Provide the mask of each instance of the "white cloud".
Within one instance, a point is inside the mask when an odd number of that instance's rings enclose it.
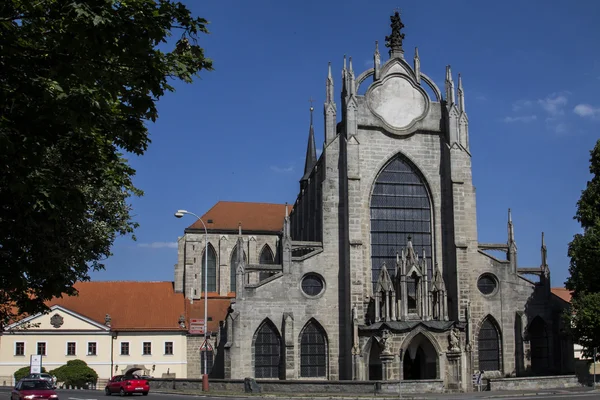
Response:
[[[529,100],[521,100],[514,102],[512,108],[514,112],[516,112],[528,107],[530,107],[532,104],[533,103]]]
[[[564,134],[568,132],[568,128],[566,124],[564,123],[559,123],[554,126],[554,128],[555,132],[559,134]]]
[[[600,107],[596,108],[588,104],[579,104],[574,107],[573,112],[578,115],[582,117],[589,117],[593,118],[596,117],[600,117]]]
[[[519,122],[528,123],[536,120],[538,116],[534,115],[529,115],[525,116],[520,116],[512,117],[508,116],[504,118],[504,122],[508,123]]]
[[[147,248],[159,249],[164,248],[177,248],[178,246],[177,242],[152,242],[150,243],[140,243],[139,242],[138,247]]]
[[[553,93],[544,99],[540,99],[536,102],[548,113],[550,117],[555,117],[564,114],[564,108],[568,101],[566,95],[568,93]]]
[[[285,167],[280,167],[271,165],[270,168],[273,171],[279,173],[288,173],[293,171],[294,170],[293,166]]]

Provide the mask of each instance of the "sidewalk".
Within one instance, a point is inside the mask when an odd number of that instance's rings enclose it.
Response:
[[[383,394],[363,394],[351,395],[344,393],[304,393],[306,394],[281,392],[281,393],[270,392],[264,393],[248,393],[215,391],[205,392],[198,390],[154,390],[153,393],[163,393],[189,395],[194,395],[199,397],[250,398],[284,398],[304,400],[316,399],[321,400],[329,399],[336,400],[396,400],[400,399],[407,400],[421,400],[442,399],[446,400],[457,399],[496,399],[518,397],[542,396],[546,395],[598,393],[600,397],[600,389],[595,389],[591,387],[580,387],[578,388],[567,388],[536,390],[492,391],[457,393],[421,393]]]

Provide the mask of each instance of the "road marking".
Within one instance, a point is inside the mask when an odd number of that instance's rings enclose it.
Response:
[[[98,400],[96,399],[86,399],[80,398],[70,397],[67,399],[72,400]]]

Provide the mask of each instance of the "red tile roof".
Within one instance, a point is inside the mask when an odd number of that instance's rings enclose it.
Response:
[[[103,281],[79,282],[74,286],[79,292],[79,296],[66,296],[46,302],[48,306],[59,305],[101,324],[105,324],[105,317],[108,313],[111,318],[111,329],[116,330],[144,331],[175,330],[182,330],[179,326],[179,317],[185,314],[184,308],[185,304],[183,294],[174,292],[173,282]],[[219,322],[225,319],[230,301],[230,297],[221,297],[216,293],[209,294],[208,313],[212,319],[209,323],[209,331],[218,332]],[[203,318],[204,314],[203,302],[195,300],[193,305],[187,300],[187,310],[186,326],[189,326],[189,318]],[[197,313],[197,309],[202,312]]]
[[[259,231],[278,232],[282,230],[285,216],[285,204],[258,203],[246,202],[220,201],[201,217],[206,224],[207,230],[226,230],[237,231],[240,223],[243,231]],[[197,221],[187,229],[203,229],[201,221]],[[291,212],[291,206],[288,206],[288,212]]]
[[[571,303],[572,291],[565,288],[551,288],[551,292],[555,295],[560,298],[566,302]]]

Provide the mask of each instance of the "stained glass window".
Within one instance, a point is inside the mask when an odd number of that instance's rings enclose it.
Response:
[[[431,204],[428,191],[424,180],[415,167],[399,154],[385,167],[376,180],[372,195],[370,208],[371,220],[372,281],[374,286],[384,261],[392,275],[396,264],[396,254],[406,247],[410,235],[414,250],[421,256],[424,250],[426,255],[429,278],[432,278],[432,227]],[[408,282],[409,296],[415,294],[415,287],[413,279],[409,277]]]
[[[262,250],[260,254],[259,264],[274,264],[274,257],[273,253],[268,245],[265,245]],[[259,274],[259,281],[261,281],[273,275],[275,273],[266,271],[261,271]]]
[[[493,293],[495,291],[496,287],[496,282],[494,278],[490,275],[485,274],[481,276],[478,280],[477,284],[478,288],[482,294],[488,295]]]
[[[280,378],[281,351],[281,339],[272,323],[264,322],[258,330],[254,346],[255,378]]]
[[[327,357],[327,344],[325,334],[323,330],[315,321],[310,321],[303,331],[301,339],[301,377],[326,377]]]
[[[216,253],[213,247],[209,243],[208,248],[208,269],[207,273],[208,281],[208,292],[217,292],[217,279],[216,273],[217,269],[216,264]],[[206,256],[204,253],[202,256],[202,275],[206,271],[205,267],[206,265]],[[204,284],[202,284],[201,287],[204,288]]]
[[[319,276],[315,274],[307,274],[302,281],[302,289],[304,293],[310,296],[316,296],[320,294],[323,290],[324,286],[323,280]]]
[[[494,323],[488,318],[486,318],[481,326],[478,337],[478,345],[479,369],[485,371],[496,371],[500,370],[500,335]]]

